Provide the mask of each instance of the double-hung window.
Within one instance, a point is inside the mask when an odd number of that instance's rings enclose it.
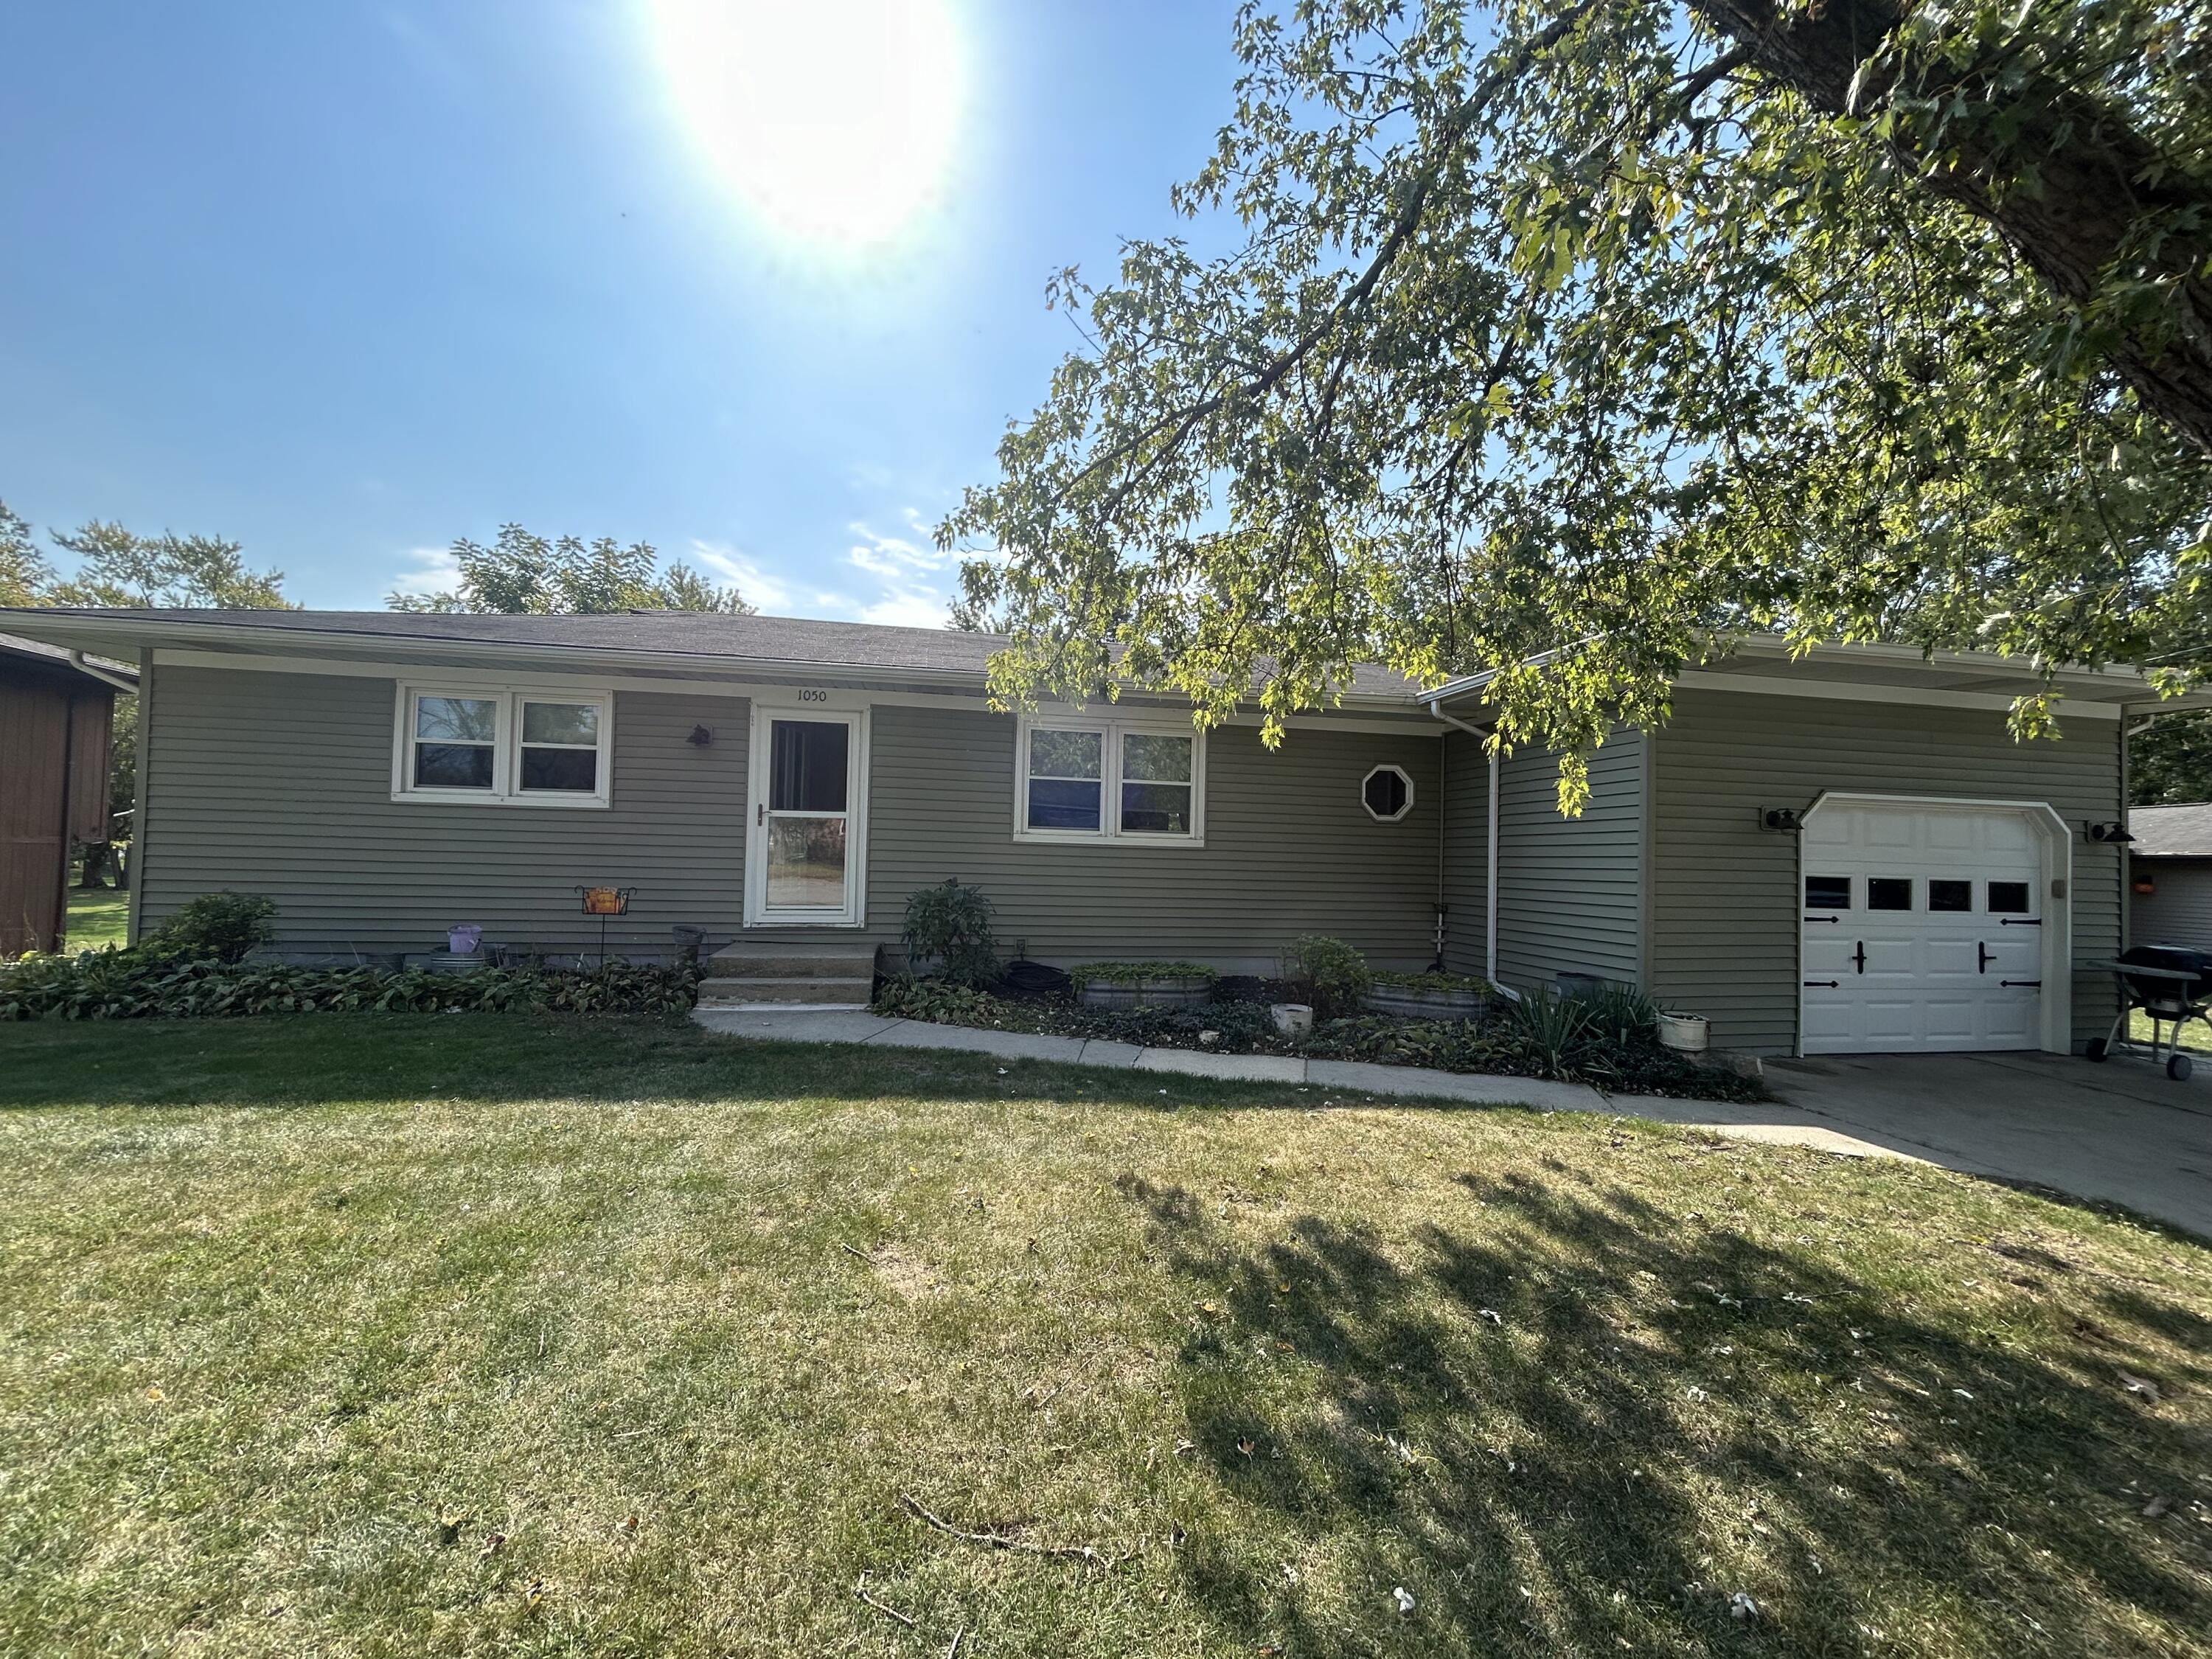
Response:
[[[1186,726],[1109,719],[1038,717],[1023,720],[1018,729],[1016,839],[1041,841],[1118,841],[1179,845],[1203,844],[1205,737]]]
[[[605,693],[505,690],[404,684],[399,688],[392,794],[395,799],[603,807],[610,803],[611,698]]]

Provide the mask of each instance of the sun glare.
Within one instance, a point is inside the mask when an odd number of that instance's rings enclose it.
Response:
[[[951,158],[960,99],[958,52],[947,0],[648,0],[658,49],[674,102],[703,155],[753,215],[779,234],[800,242],[852,246],[894,240],[941,196]]]

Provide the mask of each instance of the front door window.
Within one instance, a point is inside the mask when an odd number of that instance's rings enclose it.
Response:
[[[776,719],[771,721],[768,798],[765,805],[765,898],[769,909],[843,911],[848,902],[850,727],[846,722]]]

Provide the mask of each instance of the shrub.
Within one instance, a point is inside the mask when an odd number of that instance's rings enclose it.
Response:
[[[1352,1012],[1373,983],[1373,975],[1362,953],[1347,943],[1327,935],[1303,934],[1292,941],[1285,956],[1286,977],[1310,988],[1317,1013],[1323,1017]]]
[[[1088,982],[1129,983],[1164,979],[1200,978],[1211,984],[1219,978],[1218,970],[1206,964],[1188,962],[1186,961],[1097,962],[1079,964],[1069,970],[1070,983],[1079,990]]]
[[[1540,1077],[1563,1079],[1577,1070],[1598,1043],[1601,1033],[1592,1012],[1593,999],[1563,996],[1547,985],[1517,1003],[1510,1004],[1505,1024],[1511,1036],[1516,1040],[1531,1072]]]
[[[979,887],[963,885],[957,878],[948,878],[943,884],[918,890],[908,900],[901,939],[910,965],[919,971],[925,963],[933,964],[936,975],[955,985],[981,988],[996,981],[1001,973],[992,926],[993,904]]]
[[[671,1013],[688,1010],[696,1000],[697,972],[687,967],[664,967],[613,962],[591,972],[559,972],[532,968],[485,969],[465,975],[436,975],[419,970],[395,973],[368,967],[327,969],[172,959],[112,947],[73,957],[32,957],[0,970],[0,1019],[228,1017],[279,1012],[534,1009],[572,1012]]]
[[[887,980],[872,1001],[872,1011],[885,1017],[940,1024],[988,1027],[999,1025],[1004,1018],[1001,1003],[980,988],[908,975]]]
[[[143,938],[137,950],[146,956],[171,960],[240,963],[252,948],[272,942],[275,933],[272,920],[278,909],[275,901],[265,896],[225,892],[199,895]]]

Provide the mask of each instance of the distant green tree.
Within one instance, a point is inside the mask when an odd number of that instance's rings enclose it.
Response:
[[[43,604],[54,580],[52,568],[36,548],[29,525],[0,501],[0,606],[23,607]]]
[[[52,534],[53,545],[79,560],[74,574],[51,587],[46,603],[65,605],[229,609],[291,609],[298,607],[282,594],[283,571],[252,572],[243,564],[241,544],[216,536],[180,536],[167,531],[156,538],[137,535],[118,522],[92,520],[71,532]]]
[[[2130,802],[2136,806],[2212,801],[2212,714],[2166,716],[2129,742]]]
[[[463,538],[451,546],[461,575],[458,589],[426,593],[391,592],[386,601],[392,610],[418,612],[533,614],[601,614],[637,610],[661,610],[749,615],[756,611],[734,586],[717,586],[696,568],[678,562],[660,571],[657,550],[643,541],[624,546],[605,536],[588,543],[573,535],[550,540],[512,522],[502,526],[489,549]]]

